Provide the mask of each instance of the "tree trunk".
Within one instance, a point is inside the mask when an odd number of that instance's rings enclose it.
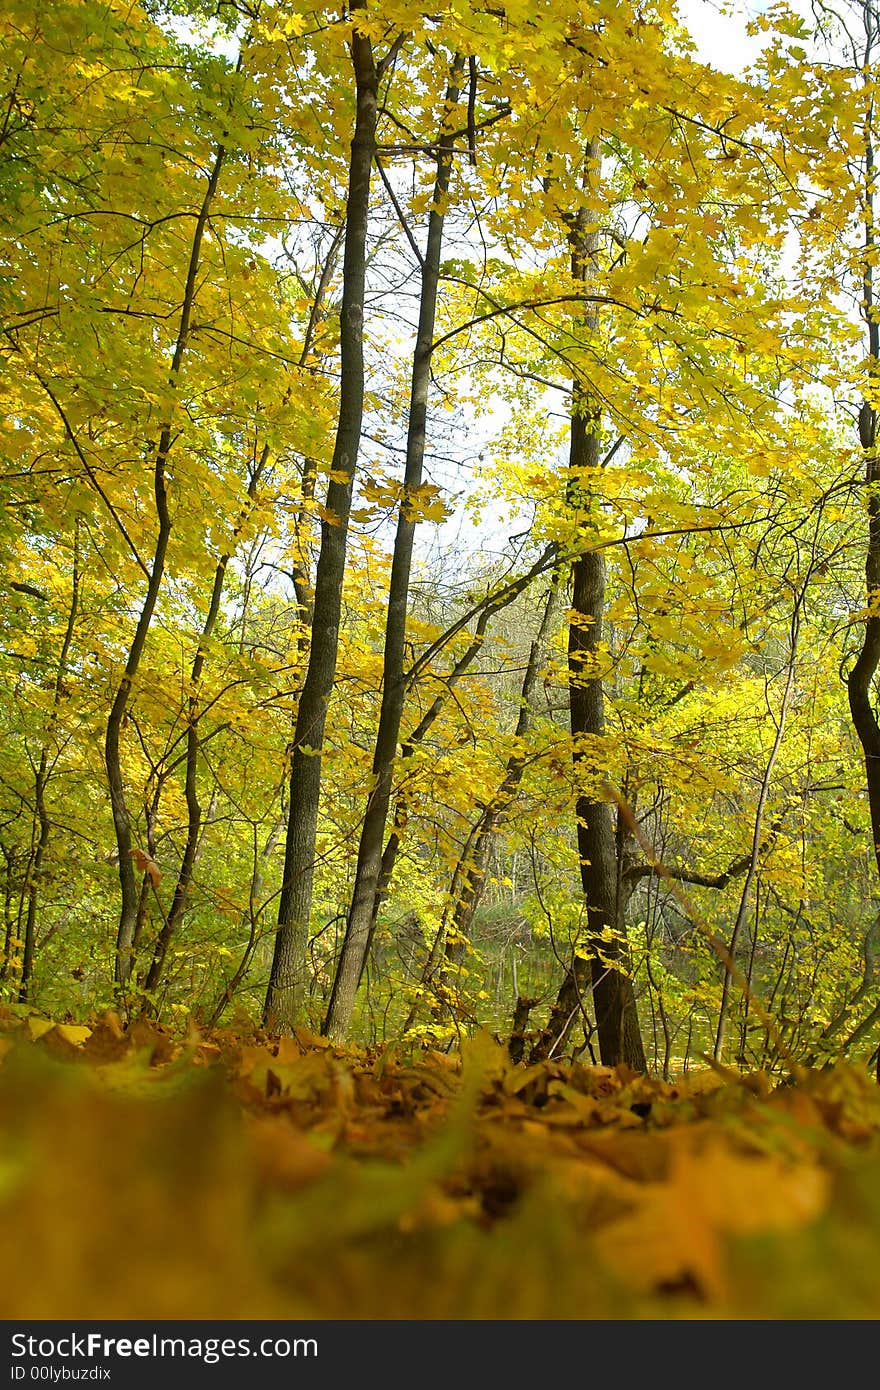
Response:
[[[137,674],[163,578],[172,525],[168,502],[166,469],[172,442],[172,420],[168,418],[160,430],[153,467],[153,480],[157,533],[146,591],[123,674],[112,704],[105,732],[105,760],[117,846],[121,898],[115,957],[115,982],[121,992],[127,987],[133,964],[132,944],[137,920],[139,893],[132,857],[132,836],[120,756],[120,739],[131,690]],[[204,232],[226,153],[224,146],[219,145],[198,215],[192,243],[177,338],[169,374],[172,390],[177,386],[188,341]]]
[[[496,792],[483,807],[479,818],[468,834],[465,846],[454,872],[450,890],[451,916],[446,912],[422,973],[421,988],[429,985],[442,949],[449,965],[460,964],[464,946],[470,935],[474,915],[483,895],[490,852],[496,835],[506,813],[514,799],[527,763],[519,753],[508,758],[503,778]],[[534,695],[538,674],[559,606],[559,576],[557,572],[548,593],[538,632],[531,644],[519,696],[519,709],[514,735],[518,741],[524,739],[532,725],[534,713]],[[418,1004],[417,999],[411,1007],[404,1029],[408,1030],[415,1020]]]
[[[308,938],[321,781],[321,757],[328,706],[335,678],[348,529],[353,485],[362,430],[364,383],[363,331],[367,233],[371,174],[376,147],[379,77],[370,40],[354,27],[351,46],[356,92],[356,121],[351,150],[346,220],[340,334],[341,370],[339,413],[315,579],[312,632],[307,670],[297,712],[292,751],[287,832],[275,947],[263,1015],[264,1026],[272,1033],[289,1030],[301,1014],[305,992]]]
[[[865,592],[867,615],[861,651],[848,677],[848,697],[853,724],[863,750],[874,859],[880,878],[880,728],[876,715],[873,689],[880,658],[880,469],[878,453],[878,412],[867,398],[861,404],[858,420],[859,441],[865,455],[865,481],[867,496],[868,532],[865,558]],[[875,216],[875,194],[877,170],[874,148],[874,99],[872,91],[866,107],[864,183],[860,193],[864,217],[864,251],[862,265],[862,312],[866,327],[869,371],[874,387],[880,378],[880,328],[874,283],[877,243]],[[873,84],[873,52],[880,34],[876,4],[865,0],[858,7],[864,27],[863,70],[865,83]],[[863,1021],[866,1027],[880,1010],[879,1006]],[[859,1028],[848,1040],[849,1045],[860,1036]],[[878,1055],[876,1079],[880,1082],[880,1059]]]
[[[862,648],[848,678],[849,711],[865,757],[865,775],[875,862],[880,875],[880,729],[872,700],[872,686],[880,659],[880,497],[877,492],[880,476],[880,460],[877,456],[877,411],[864,399],[859,414],[859,441],[865,454],[865,486],[867,494],[867,546],[865,554],[865,605],[867,612]],[[865,185],[861,191],[865,213],[865,252],[862,263],[862,310],[867,336],[867,360],[875,382],[880,374],[880,325],[874,293],[874,260],[877,250],[877,238],[874,226],[874,185],[877,173],[873,142],[874,97],[867,104],[865,123]],[[872,3],[862,3],[860,8],[865,34],[863,58],[867,75],[877,37],[877,16]]]
[[[532,1060],[544,1059],[559,1047],[581,1009],[588,980],[591,985],[601,1060],[608,1067],[624,1062],[640,1073],[647,1069],[622,929],[622,915],[618,911],[618,844],[610,805],[582,791],[576,799],[576,831],[582,888],[587,915],[585,958],[575,954],[552,1009],[548,1024],[532,1050]],[[572,597],[568,647],[570,725],[576,771],[586,760],[585,742],[605,735],[603,675],[595,666],[601,649],[606,566],[603,552],[586,550],[572,564]],[[577,379],[573,387],[569,461],[569,502],[578,511],[594,507],[599,500],[585,480],[594,478],[601,465],[599,410]],[[586,230],[587,215],[581,211],[573,221],[570,233],[573,278],[585,285],[598,247],[598,232]],[[585,309],[582,320],[586,328],[596,331],[595,314]],[[587,150],[588,166],[599,159],[598,144],[592,142]]]
[[[752,888],[757,876],[762,845],[763,820],[775,765],[782,743],[787,721],[787,716],[794,685],[801,607],[805,597],[807,579],[796,597],[790,628],[790,649],[785,686],[776,723],[776,731],[773,745],[762,779],[755,815],[749,862],[737,914],[728,944],[726,957],[723,963],[722,990],[713,1053],[715,1060],[722,1060],[726,1033],[729,999],[732,980],[738,972],[736,962],[740,936],[745,923]]]
[[[877,411],[864,399],[858,417],[859,441],[865,455],[865,480],[867,495],[868,531],[865,565],[866,606],[868,613],[861,651],[848,677],[848,694],[852,720],[864,754],[874,856],[880,875],[880,731],[872,699],[872,683],[880,661],[880,499],[876,487],[880,479],[880,460],[877,453]],[[873,122],[874,102],[870,99],[865,120],[866,137],[863,197],[865,244],[863,262],[863,292],[862,311],[866,326],[869,367],[875,380],[880,374],[880,334],[874,290],[874,262],[877,246],[874,213],[876,166],[873,144]],[[865,31],[864,70],[867,75],[878,33],[876,12],[873,3],[862,3],[859,8]]]
[[[447,689],[435,698],[401,749],[401,763],[411,757],[445,706],[448,694],[466,672],[482,649],[490,619],[517,598],[538,575],[545,572],[556,555],[558,548],[554,543],[548,546],[527,572],[495,594],[487,598],[479,610],[471,642],[444,681]],[[393,827],[385,844],[374,900],[370,933],[371,941],[380,907],[388,890],[408,817],[406,795],[399,794]],[[461,630],[461,623],[456,623],[444,637],[450,636]],[[412,670],[407,677],[408,683],[414,679]]]
[[[261,909],[257,904],[263,890],[266,864],[273,856],[284,823],[283,818],[273,824],[262,851],[258,853],[255,840],[254,849],[254,862],[249,893],[248,908],[243,920],[248,925],[248,939],[234,971],[225,984],[208,1016],[207,1023],[208,1028],[216,1027],[245,975],[258,942],[258,926]]]
[[[405,695],[404,656],[411,567],[418,507],[417,490],[422,482],[426,440],[427,410],[445,206],[451,176],[454,148],[448,129],[449,116],[460,96],[458,84],[464,68],[463,56],[456,54],[452,65],[443,118],[438,135],[437,167],[421,277],[420,307],[412,372],[403,496],[399,511],[390,578],[383,665],[383,690],[373,763],[373,782],[362,827],[353,891],[339,963],[335,974],[324,1028],[328,1036],[340,1040],[346,1037],[371,934],[375,896],[382,867],[383,847]]]
[[[487,866],[494,838],[507,811],[515,798],[528,761],[519,754],[513,754],[507,762],[503,779],[495,794],[484,808],[479,820],[463,878],[463,889],[456,903],[452,919],[453,934],[459,939],[469,937],[474,915],[484,892]],[[531,645],[519,695],[519,710],[513,738],[522,741],[531,729],[534,716],[534,697],[538,674],[545,655],[546,647],[559,608],[559,577],[557,573],[548,592],[538,631]]]
[[[865,480],[868,491],[868,534],[865,563],[866,606],[868,613],[861,650],[847,680],[849,703],[853,724],[863,750],[875,863],[880,876],[880,732],[872,698],[872,684],[880,662],[880,501],[876,486],[880,480],[880,466],[876,446],[877,412],[863,401],[859,417],[859,438],[865,453]],[[872,358],[880,349],[877,323],[870,323]]]
[[[221,556],[217,563],[208,610],[190,672],[190,692],[187,713],[184,792],[187,811],[187,829],[185,845],[170,908],[156,940],[153,955],[145,982],[146,1012],[151,1012],[150,996],[154,995],[160,980],[169,948],[185,913],[199,844],[202,821],[202,810],[198,795],[198,760],[200,744],[198,724],[199,687],[208,647],[216,625],[228,566],[235,546]],[[251,470],[246,503],[232,540],[237,540],[254,504],[261,479],[269,459],[269,447],[266,443]]]
[[[617,838],[610,805],[582,793],[576,799],[576,828],[581,880],[587,914],[586,959],[575,956],[552,1010],[547,1029],[534,1050],[535,1058],[547,1055],[558,1047],[580,1011],[587,984],[591,984],[601,1061],[609,1067],[624,1062],[638,1072],[647,1070],[632,984],[626,972],[628,964],[622,933],[622,915],[618,910]],[[572,619],[569,631],[570,722],[575,767],[585,760],[583,737],[602,737],[605,731],[604,698],[601,675],[586,675],[601,642],[606,563],[601,552],[586,552],[572,567]],[[598,466],[598,438],[594,427],[577,415],[572,422],[572,457],[583,461],[579,466]]]
[[[18,939],[18,919],[21,914],[20,897],[18,913],[13,909],[13,877],[15,865],[15,852],[3,844],[0,849],[3,855],[5,868],[3,902],[4,942],[3,955],[0,965],[0,985],[11,975],[14,950],[14,944]]]
[[[36,932],[40,883],[43,863],[51,832],[51,823],[46,806],[45,797],[51,774],[49,768],[49,744],[55,729],[79,606],[79,521],[74,530],[71,596],[66,625],[53,686],[52,705],[35,778],[35,813],[40,828],[27,871],[27,908],[25,920],[22,966],[18,997],[20,1003],[27,1003],[31,999],[36,943]]]

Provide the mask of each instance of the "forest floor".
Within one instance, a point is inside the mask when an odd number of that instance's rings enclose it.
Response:
[[[339,1048],[303,1031],[281,1041],[220,1031],[178,1037],[142,1021],[125,1030],[111,1013],[89,1026],[60,1024],[8,1007],[0,1016],[0,1268],[16,1273],[0,1286],[2,1318],[423,1319],[874,1319],[880,1316],[880,1086],[863,1070],[843,1064],[780,1082],[758,1073],[737,1077],[706,1067],[673,1084],[601,1067],[563,1064],[513,1065],[493,1038],[481,1034],[456,1054]]]

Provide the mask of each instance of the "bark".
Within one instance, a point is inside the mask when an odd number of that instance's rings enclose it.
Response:
[[[727,948],[727,955],[723,963],[722,989],[713,1055],[717,1061],[721,1058],[724,1046],[730,989],[736,966],[737,951],[749,904],[751,890],[757,874],[762,844],[763,819],[770,790],[772,775],[784,735],[790,701],[793,692],[801,605],[806,592],[802,589],[797,599],[790,629],[790,651],[785,684],[774,741],[762,780],[755,816],[749,861],[738,910]]]
[[[582,885],[587,914],[587,946],[597,1035],[602,1063],[611,1066],[623,1061],[638,1071],[646,1070],[631,983],[625,973],[628,963],[620,938],[617,905],[617,843],[612,809],[607,803],[582,793],[576,800],[577,841]],[[586,675],[593,665],[601,642],[606,568],[603,554],[588,552],[574,562],[572,576],[572,620],[569,631],[570,722],[576,766],[585,760],[583,739],[605,734],[604,694],[601,675]],[[578,415],[572,425],[572,455],[579,460],[578,467],[599,465],[599,441],[594,425]],[[560,997],[569,1017],[575,1006],[571,991],[582,988],[578,958]]]
[[[376,146],[379,75],[369,39],[354,28],[351,45],[356,93],[356,121],[351,150],[346,218],[340,334],[341,368],[339,415],[315,578],[311,643],[305,680],[299,701],[292,749],[287,831],[275,948],[263,1014],[263,1025],[272,1033],[289,1030],[299,1018],[305,994],[308,938],[321,781],[321,754],[328,708],[336,672],[342,593],[353,485],[362,430],[364,383],[363,331],[367,233],[371,172]]]
[[[429,986],[442,950],[449,965],[460,964],[464,946],[470,935],[474,915],[483,895],[490,852],[505,815],[516,796],[527,762],[521,754],[515,753],[508,759],[502,781],[494,794],[483,807],[479,818],[471,828],[463,851],[454,872],[449,896],[452,907],[451,915],[446,912],[422,973],[421,990]],[[519,710],[513,736],[518,740],[524,739],[532,725],[534,713],[534,695],[539,671],[559,606],[559,576],[557,572],[547,596],[537,634],[531,644],[519,696]],[[415,1020],[417,1005],[415,1000],[405,1024],[404,1032],[410,1028]]]
[[[151,1011],[149,1000],[158,987],[169,948],[185,913],[199,844],[202,824],[202,810],[198,795],[199,721],[199,688],[207,652],[218,618],[227,569],[235,549],[234,545],[218,559],[208,609],[190,672],[190,691],[187,714],[184,793],[187,810],[187,829],[185,845],[169,911],[159,932],[145,983],[147,1012]],[[269,447],[266,443],[252,468],[247,493],[247,503],[234,533],[234,542],[240,534],[255,501],[260,482],[269,459]]]
[[[413,361],[402,503],[399,511],[390,578],[383,661],[383,688],[372,770],[373,783],[362,826],[352,898],[339,961],[334,978],[323,1031],[334,1040],[346,1038],[370,939],[376,889],[382,869],[383,846],[405,697],[404,657],[411,567],[417,519],[417,490],[422,483],[426,441],[427,412],[445,208],[455,151],[448,128],[449,117],[459,99],[464,59],[458,54],[453,61],[438,142],[437,166],[424,257],[421,264],[420,308]]]
[[[877,451],[877,412],[868,401],[863,400],[858,419],[859,441],[865,456],[865,481],[867,497],[868,533],[865,560],[866,621],[861,650],[848,678],[848,695],[852,721],[863,751],[875,863],[880,877],[880,732],[872,696],[874,679],[880,662],[880,492],[880,462]],[[862,193],[864,211],[863,314],[866,325],[869,366],[875,381],[880,373],[880,326],[874,291],[874,261],[877,249],[874,215],[874,191],[877,171],[873,143],[873,103],[871,99],[866,114],[865,178]],[[873,4],[862,4],[861,11],[865,28],[864,69],[867,73],[877,35],[876,13]]]
[[[591,984],[602,1063],[612,1066],[625,1059],[624,1018],[626,995],[618,966],[620,954],[617,936],[617,859],[615,830],[610,805],[581,793],[576,800],[576,830],[582,888],[587,912],[586,955],[573,958],[552,1009],[547,1027],[533,1048],[532,1060],[542,1059],[558,1049],[581,1010],[587,990]],[[585,760],[583,738],[605,734],[604,695],[600,676],[586,675],[601,641],[606,564],[601,553],[586,552],[572,566],[572,609],[568,648],[570,721],[575,767]],[[598,467],[599,443],[595,425],[576,415],[571,422],[571,468]]]
[[[518,579],[487,599],[478,614],[472,640],[445,680],[446,691],[436,697],[401,748],[401,764],[411,757],[445,706],[448,694],[466,672],[482,648],[490,619],[522,593],[537,576],[545,571],[557,552],[557,547],[553,544],[546,548],[539,559]],[[408,819],[407,798],[402,789],[398,795],[393,827],[385,844],[373,904],[370,931],[365,959],[369,952],[376,925],[379,911],[387,893]],[[408,684],[412,681],[414,673],[411,669],[407,679]],[[454,626],[456,632],[460,630],[461,623]],[[422,657],[416,666],[422,669]]]
[[[622,914],[618,909],[618,844],[610,805],[582,791],[576,799],[576,829],[581,881],[587,916],[585,958],[575,955],[564,979],[546,1027],[532,1049],[532,1060],[543,1059],[558,1049],[581,1010],[588,982],[591,986],[601,1061],[610,1067],[623,1062],[641,1073],[647,1069],[623,934]],[[601,672],[595,667],[602,640],[606,565],[603,550],[586,550],[572,563],[572,597],[568,647],[570,725],[576,770],[586,763],[586,742],[605,734],[604,693]],[[601,463],[599,410],[577,379],[573,387],[569,461],[569,500],[573,509],[586,510],[598,504],[589,484]],[[573,277],[585,287],[598,246],[598,231],[586,229],[586,214],[581,211],[573,221],[570,232]],[[597,325],[594,311],[585,309],[582,318],[584,327],[595,332]],[[598,144],[592,142],[587,151],[588,165],[599,160]]]
[[[518,996],[516,1001],[508,1045],[508,1054],[513,1064],[519,1064],[523,1059],[526,1036],[530,1014],[539,1001],[536,997]]]
[[[290,575],[295,595],[300,626],[296,646],[299,668],[307,663],[310,633],[313,623],[313,593],[311,581],[311,561],[307,517],[314,501],[317,467],[316,459],[307,456],[303,462],[301,505],[294,519],[294,557]],[[317,336],[326,316],[328,299],[345,231],[344,220],[334,231],[315,288],[298,365],[304,369],[309,367]],[[255,905],[264,881],[264,868],[256,864],[252,879],[247,916],[248,939],[237,966],[218,997],[209,1016],[209,1026],[215,1027],[246,974],[258,942],[258,915]],[[244,652],[246,639],[246,620],[253,576],[247,572],[242,609],[239,651]],[[282,823],[274,825],[262,856],[264,862],[274,850]],[[293,745],[292,739],[285,756],[292,759]]]
[[[27,908],[25,919],[22,967],[19,985],[18,999],[20,1003],[30,1002],[36,945],[36,928],[41,875],[45,855],[51,832],[51,822],[45,802],[46,791],[51,775],[49,764],[50,744],[57,722],[59,707],[63,694],[69,655],[79,607],[79,555],[78,523],[74,533],[71,597],[63,639],[53,684],[52,703],[46,735],[41,748],[39,764],[35,776],[35,813],[39,829],[27,871]]]
[[[124,990],[130,978],[133,962],[132,945],[138,913],[139,891],[132,859],[132,838],[131,821],[126,802],[120,752],[121,734],[131,692],[139,668],[164,574],[172,523],[168,502],[166,469],[172,444],[172,420],[167,418],[160,431],[153,464],[153,484],[157,531],[146,591],[123,673],[110,710],[105,733],[105,761],[117,846],[121,901],[115,955],[115,982],[120,991]],[[217,150],[195,226],[184,290],[183,304],[169,377],[172,390],[177,386],[188,343],[204,232],[226,154],[222,144]]]

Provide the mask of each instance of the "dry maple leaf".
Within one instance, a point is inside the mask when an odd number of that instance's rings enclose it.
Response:
[[[152,857],[141,849],[136,847],[128,851],[133,860],[138,871],[149,875],[153,887],[157,889],[163,875]]]
[[[597,1247],[619,1277],[643,1292],[691,1279],[708,1299],[723,1302],[727,1294],[727,1239],[762,1232],[788,1232],[806,1225],[817,1217],[827,1204],[829,1177],[815,1162],[791,1163],[771,1155],[744,1154],[732,1149],[722,1136],[711,1133],[702,1144],[694,1144],[696,1134],[685,1129],[671,1138],[671,1161],[667,1180],[633,1187],[633,1210],[598,1233]]]

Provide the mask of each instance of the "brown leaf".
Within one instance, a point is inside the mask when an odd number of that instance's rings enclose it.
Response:
[[[173,1060],[177,1050],[172,1040],[162,1027],[154,1024],[148,1018],[140,1017],[133,1022],[126,1033],[132,1047],[138,1050],[149,1050],[150,1066],[163,1065]]]
[[[81,1049],[74,1044],[60,1027],[55,1025],[47,1032],[42,1033],[38,1040],[40,1047],[44,1049],[52,1056],[58,1060],[66,1061],[78,1059],[81,1054]]]
[[[115,1012],[108,1010],[102,1016],[83,1045],[82,1052],[89,1061],[99,1065],[119,1060],[128,1053],[129,1047],[118,1016]]]
[[[157,889],[163,875],[152,857],[140,848],[133,848],[129,852],[138,871],[149,875],[153,887]]]
[[[299,1189],[324,1173],[331,1161],[330,1154],[292,1124],[286,1114],[272,1115],[248,1115],[245,1119],[245,1131],[253,1144],[261,1179],[272,1187],[292,1191]]]

